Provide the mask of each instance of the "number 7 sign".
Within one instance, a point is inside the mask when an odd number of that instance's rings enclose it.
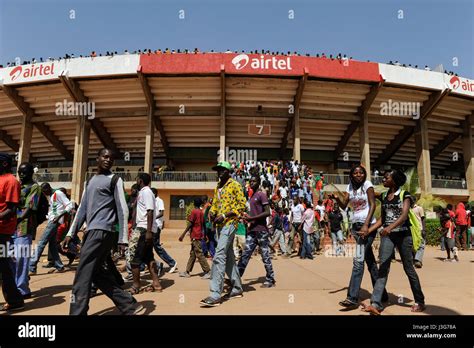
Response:
[[[261,136],[267,136],[271,134],[271,125],[267,124],[248,124],[248,134],[252,135]]]

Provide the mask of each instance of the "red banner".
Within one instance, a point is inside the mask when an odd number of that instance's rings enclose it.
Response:
[[[219,74],[223,65],[227,74],[263,75],[290,76],[300,76],[304,74],[305,68],[310,76],[333,79],[340,79],[379,82],[380,77],[378,64],[344,59],[335,59],[294,56],[281,56],[250,54],[217,53],[208,53],[204,54],[153,54],[140,56],[140,65],[144,74]]]

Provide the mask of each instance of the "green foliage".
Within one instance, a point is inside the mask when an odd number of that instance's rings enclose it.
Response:
[[[439,228],[441,227],[439,219],[426,219],[425,221],[426,233],[426,243],[427,245],[436,246],[440,244],[440,239],[441,233],[440,235]]]

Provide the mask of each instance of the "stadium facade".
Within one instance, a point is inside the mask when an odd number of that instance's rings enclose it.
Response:
[[[214,177],[207,172],[218,158],[255,156],[259,160],[296,159],[326,173],[341,176],[342,184],[351,162],[361,161],[368,168],[382,170],[391,167],[417,166],[421,193],[432,193],[450,200],[474,200],[474,81],[463,77],[399,66],[343,59],[224,53],[199,54],[157,54],[68,59],[0,69],[0,151],[16,153],[18,162],[29,161],[39,165],[41,174],[45,167],[59,185],[70,188],[73,199],[79,200],[88,166],[92,166],[98,149],[106,145],[119,155],[117,166],[130,171],[131,177],[141,167],[152,173],[155,165],[172,164],[176,171],[189,172],[185,179],[181,173],[170,173],[167,180],[159,180],[157,185],[168,207],[181,196],[212,192]],[[434,179],[435,175],[459,177],[457,182]],[[60,170],[69,174],[72,183],[55,176]]]

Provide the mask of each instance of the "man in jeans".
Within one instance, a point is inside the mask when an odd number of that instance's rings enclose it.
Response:
[[[24,309],[24,300],[21,294],[17,288],[11,266],[12,261],[7,252],[12,242],[12,236],[16,229],[17,219],[16,210],[20,200],[20,185],[16,178],[11,174],[12,160],[11,156],[5,153],[0,153],[0,248],[0,273],[2,280],[2,292],[6,303],[0,308],[0,311],[10,311]]]
[[[72,237],[76,235],[83,224],[87,222],[87,228],[83,242],[79,264],[77,268],[72,290],[70,309],[69,315],[87,315],[91,291],[92,282],[107,296],[111,299],[121,312],[126,315],[134,315],[144,311],[144,307],[138,304],[131,294],[121,289],[116,276],[117,272],[113,262],[108,262],[115,239],[114,233],[119,233],[118,243],[122,247],[128,243],[128,211],[123,186],[123,181],[112,174],[110,170],[114,161],[112,150],[104,148],[99,151],[97,158],[97,174],[90,179],[84,189],[80,205],[75,218],[63,243],[63,248],[66,249]],[[120,231],[116,232],[114,226],[118,222]]]
[[[163,228],[164,217],[164,203],[162,199],[158,195],[157,189],[153,188],[151,189],[155,196],[156,208],[157,214],[156,212],[157,232],[153,236],[153,245],[154,249],[157,254],[170,268],[168,273],[174,273],[177,269],[177,263],[167,252],[162,246],[160,242],[160,235]],[[162,263],[161,266],[162,269]]]
[[[300,225],[302,222],[302,218],[304,211],[305,210],[303,205],[299,202],[298,198],[294,198],[294,203],[291,209],[291,214],[290,223],[292,227],[291,230],[288,243],[287,252],[287,256],[291,255],[294,245],[294,240],[295,236],[298,232]]]
[[[243,292],[239,272],[236,265],[233,249],[233,241],[239,219],[245,208],[245,198],[240,184],[234,180],[230,178],[231,164],[225,161],[221,161],[212,169],[218,172],[219,182],[214,192],[214,197],[212,206],[210,210],[210,219],[216,225],[218,236],[218,244],[216,249],[211,271],[210,296],[200,301],[202,306],[217,306],[221,304],[221,294],[223,289],[224,277],[225,272],[229,276],[231,284],[231,289],[228,295],[229,299],[241,297]]]
[[[53,191],[49,183],[43,183],[41,186],[43,192],[49,199],[48,223],[38,244],[36,251],[30,261],[30,275],[35,275],[37,270],[37,265],[47,243],[49,243],[49,250],[51,251],[51,255],[53,259],[55,270],[50,271],[47,273],[51,273],[55,271],[60,272],[65,272],[64,266],[60,258],[57,247],[56,237],[58,226],[64,223],[64,215],[69,214],[73,207],[73,204],[61,190],[55,190]]]

